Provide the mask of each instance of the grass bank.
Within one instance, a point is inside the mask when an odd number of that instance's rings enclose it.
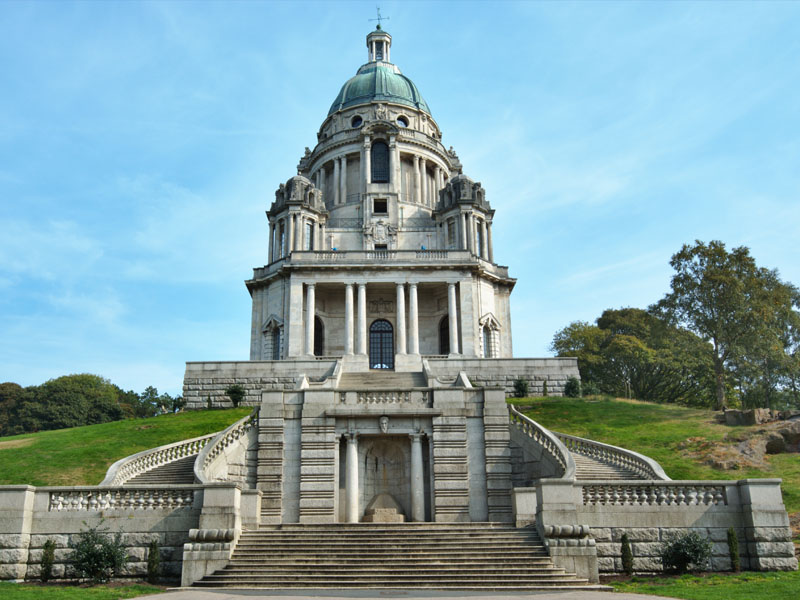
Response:
[[[219,431],[251,412],[252,407],[226,410],[192,411],[149,418],[130,420],[6,437],[0,437],[0,485],[18,484],[45,485],[97,485],[104,477],[109,466],[119,459],[134,453],[154,447]]]
[[[800,572],[772,572],[768,573],[750,572],[735,574],[711,574],[702,576],[688,575],[676,577],[641,578],[635,577],[627,581],[609,581],[616,592],[638,593],[690,600],[752,600],[761,598],[775,600],[797,598],[800,594]]]
[[[149,594],[155,594],[165,591],[161,588],[145,584],[98,586],[79,586],[20,584],[5,582],[0,582],[0,598],[6,600],[115,600],[132,598]]]

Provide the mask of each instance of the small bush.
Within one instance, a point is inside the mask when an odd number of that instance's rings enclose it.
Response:
[[[542,395],[543,397],[547,397],[548,395],[548,387],[546,379],[544,382],[543,380]]]
[[[48,582],[52,576],[52,570],[54,562],[54,556],[55,544],[51,539],[47,539],[44,544],[40,565],[41,568],[40,573],[40,578],[43,583]]]
[[[633,556],[630,542],[627,534],[623,534],[621,540],[621,553],[622,567],[625,574],[629,576],[633,574]]]
[[[98,527],[90,527],[84,522],[87,529],[82,529],[77,536],[77,541],[70,545],[73,550],[70,557],[77,579],[89,580],[93,583],[105,583],[118,573],[127,560],[128,556],[121,539],[123,534],[119,531],[112,537],[109,533],[109,529],[102,527],[102,519]]]
[[[213,404],[210,396],[207,396],[207,409],[211,410],[212,408],[213,410]]]
[[[741,569],[738,538],[733,527],[730,527],[727,532],[727,539],[732,571],[739,572]]]
[[[148,547],[147,564],[147,581],[152,584],[156,584],[159,580],[161,576],[161,565],[159,543],[157,539],[152,539]]]
[[[662,546],[661,553],[663,564],[665,570],[683,574],[690,570],[697,571],[707,570],[711,555],[712,545],[710,541],[701,537],[697,532],[692,531]]]
[[[598,385],[593,382],[588,381],[581,382],[582,392],[583,396],[593,396],[600,395],[601,391]]]
[[[571,398],[576,398],[581,397],[581,383],[578,379],[574,377],[570,377],[567,381],[564,388],[564,395]]]
[[[528,382],[525,380],[520,378],[515,380],[513,384],[514,390],[514,397],[519,398],[523,398],[528,396],[529,386]]]
[[[238,407],[244,398],[246,393],[244,388],[238,384],[234,384],[226,388],[225,392],[231,400],[234,407]]]

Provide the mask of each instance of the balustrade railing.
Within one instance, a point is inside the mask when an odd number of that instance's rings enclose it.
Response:
[[[525,435],[529,437],[554,459],[557,464],[563,469],[562,479],[574,479],[576,466],[573,457],[561,441],[550,431],[520,412],[511,404],[509,412],[512,425],[516,427]]]
[[[597,505],[640,506],[707,506],[728,505],[726,490],[724,484],[674,481],[662,482],[637,482],[607,483],[585,483],[581,484],[583,504],[589,506]]]
[[[630,450],[571,435],[553,432],[569,451],[610,464],[628,469],[642,476],[643,479],[671,481],[659,464],[650,458]]]
[[[171,486],[167,488],[150,487],[130,487],[110,489],[104,489],[96,487],[88,488],[73,488],[49,491],[48,511],[99,511],[122,510],[172,510],[184,507],[191,508],[194,502],[195,487],[191,486]]]
[[[357,392],[357,402],[360,404],[397,404],[410,403],[428,406],[429,402],[429,395],[427,391],[384,390],[373,390],[369,391]]]
[[[257,426],[258,418],[258,407],[252,413],[236,422],[221,432],[208,444],[204,447],[195,463],[194,467],[195,479],[201,483],[207,483],[214,480],[210,477],[209,472],[215,461],[224,453],[225,449],[247,435],[248,432],[252,427]]]
[[[337,218],[335,219],[329,219],[326,225],[327,229],[354,228],[361,228],[363,225],[363,220],[360,218]]]
[[[219,432],[162,446],[144,451],[124,458],[114,463],[108,470],[105,478],[100,485],[105,486],[116,486],[123,485],[133,477],[183,458],[199,454],[203,447],[215,437]]]

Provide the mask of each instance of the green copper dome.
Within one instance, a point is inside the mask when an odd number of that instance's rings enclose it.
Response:
[[[328,112],[329,116],[339,110],[353,106],[373,102],[389,102],[404,105],[421,110],[430,115],[430,109],[414,83],[408,78],[401,74],[399,69],[391,63],[381,63],[371,62],[362,66],[356,75],[344,84]]]

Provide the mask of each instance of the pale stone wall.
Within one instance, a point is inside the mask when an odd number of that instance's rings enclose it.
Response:
[[[513,395],[513,387],[515,379],[523,379],[529,382],[529,392],[530,396],[542,394],[543,382],[547,380],[548,394],[554,396],[561,396],[568,377],[580,378],[576,358],[484,359],[465,358],[457,359],[427,358],[431,371],[439,377],[453,379],[463,370],[474,387],[499,387],[504,389],[507,395]]]
[[[213,408],[230,407],[231,403],[224,389],[233,384],[243,385],[247,393],[243,405],[256,406],[261,403],[261,391],[266,390],[293,390],[303,373],[310,378],[322,379],[332,374],[336,362],[329,360],[294,360],[290,361],[189,362],[187,363],[184,378],[183,395],[189,410],[207,408],[207,399],[211,399]]]

